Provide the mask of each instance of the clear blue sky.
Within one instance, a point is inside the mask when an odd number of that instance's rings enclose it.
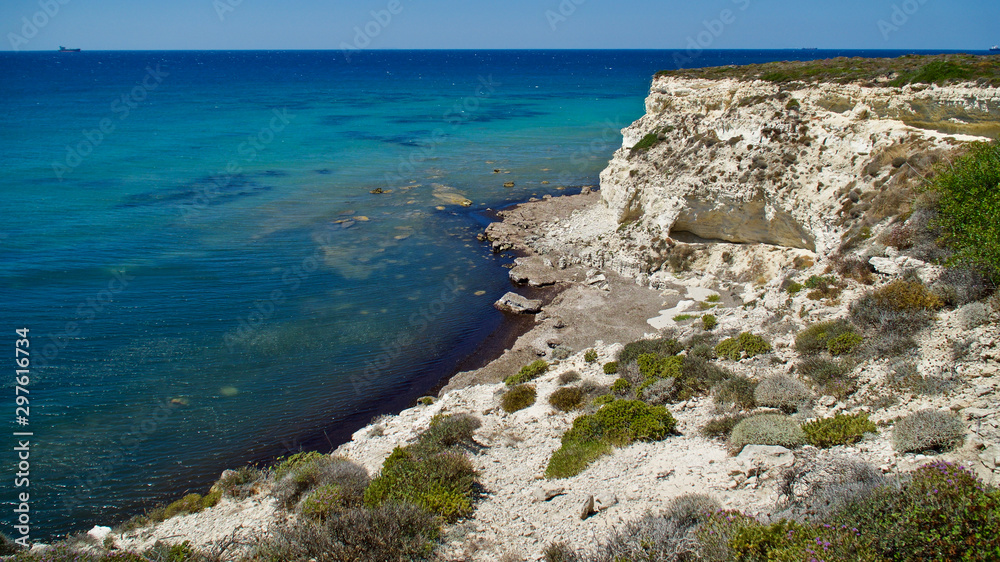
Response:
[[[382,49],[415,48],[684,48],[699,35],[709,48],[781,48],[938,49],[978,50],[1000,42],[1000,2],[994,0],[557,0],[245,0],[0,0],[0,32],[4,33],[1,50],[48,50],[64,45],[91,50],[138,49],[339,49],[344,43]],[[398,13],[378,24],[370,13],[385,10],[395,1]],[[728,23],[711,25],[725,10],[733,11]],[[372,32],[359,37],[354,28],[366,29]],[[48,2],[50,15],[41,7]],[[36,23],[26,26],[23,18]]]

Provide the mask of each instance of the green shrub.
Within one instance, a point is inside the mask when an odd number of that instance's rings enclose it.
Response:
[[[996,282],[1000,281],[1000,225],[997,220],[1000,212],[1000,145],[995,141],[991,143],[974,143],[970,145],[968,154],[955,160],[948,168],[941,170],[930,184],[937,196],[938,217],[936,223],[943,231],[945,243],[956,251],[952,262],[968,265],[980,270]]]
[[[677,423],[664,406],[652,406],[637,400],[616,400],[592,414],[580,416],[574,420],[573,426],[563,435],[563,441],[577,441],[594,440],[605,441],[612,445],[620,447],[625,446],[635,441],[654,441],[661,440],[674,431]]]
[[[597,458],[610,452],[612,446],[625,446],[637,440],[651,441],[663,439],[675,429],[676,421],[663,406],[651,406],[638,400],[614,400],[594,413],[577,417],[572,426],[562,437],[562,447],[553,454],[546,471],[546,478],[562,478],[578,474]]]
[[[552,406],[561,411],[568,412],[580,408],[585,402],[586,395],[581,387],[567,387],[558,389],[551,394],[548,401]]]
[[[306,459],[300,462],[295,462],[291,469],[283,472],[284,476],[276,481],[271,493],[277,500],[279,505],[287,510],[294,507],[302,497],[310,491],[321,486],[335,484],[340,486],[344,494],[359,497],[370,481],[366,469],[341,457],[334,457],[317,453],[316,455],[304,455],[299,459]]]
[[[609,404],[615,400],[615,397],[611,394],[607,394],[603,395],[596,396],[592,401],[592,405],[599,407]]]
[[[585,362],[590,363],[594,363],[598,358],[597,350],[591,349],[585,352],[584,358]]]
[[[530,407],[535,403],[537,396],[536,388],[532,385],[526,384],[521,384],[510,389],[501,396],[501,407],[505,412],[512,413]]]
[[[747,445],[776,445],[785,447],[790,449],[798,447],[806,443],[806,437],[800,425],[788,416],[776,414],[761,414],[746,418],[738,423],[731,432],[728,443],[728,448],[733,455],[737,454]]]
[[[341,510],[350,506],[348,499],[344,497],[341,486],[334,484],[328,484],[317,488],[306,496],[301,503],[300,512],[305,518],[321,521],[326,519]]]
[[[820,394],[834,396],[840,401],[849,396],[856,390],[857,380],[853,373],[853,364],[845,360],[831,361],[820,358],[809,358],[798,364],[798,371],[802,376],[813,384]]]
[[[560,375],[558,381],[560,385],[564,385],[579,381],[581,378],[580,374],[576,371],[571,370],[563,373]]]
[[[674,322],[681,322],[689,320],[690,320],[697,317],[696,316],[688,314],[683,314],[673,317]]]
[[[717,318],[713,315],[707,314],[702,317],[702,326],[704,330],[709,331],[713,330],[717,325]]]
[[[772,350],[770,345],[764,338],[747,332],[741,333],[737,338],[730,338],[721,342],[715,347],[715,351],[718,356],[727,358],[734,361],[740,360],[745,352],[748,358],[767,353]]]
[[[964,423],[958,417],[953,414],[941,411],[925,409],[913,413],[896,422],[892,434],[893,448],[902,453],[932,451],[948,451],[960,446],[964,441],[966,430]]]
[[[651,405],[663,405],[674,402],[677,396],[677,384],[674,378],[658,379],[651,384],[644,387],[638,398]]]
[[[715,350],[713,346],[706,343],[699,343],[692,346],[688,353],[688,357],[696,357],[707,360],[711,360],[716,358]]]
[[[702,427],[700,433],[704,436],[710,438],[719,438],[728,440],[734,427],[749,416],[745,414],[739,413],[712,418]]]
[[[605,374],[617,374],[618,370],[618,363],[614,361],[603,364],[603,370]]]
[[[808,443],[819,448],[827,448],[839,445],[853,444],[863,439],[865,433],[877,433],[877,427],[870,421],[866,412],[853,415],[847,415],[837,414],[831,418],[820,419],[802,425]]]
[[[317,461],[322,461],[330,457],[316,451],[309,451],[296,453],[286,458],[280,459],[280,461],[274,470],[274,477],[275,481],[280,481],[288,474],[296,470],[302,466],[308,465]]]
[[[265,477],[265,472],[255,467],[249,466],[245,466],[232,471],[228,471],[226,475],[219,479],[213,487],[213,490],[221,491],[224,496],[239,499],[244,499],[254,494],[256,487]]]
[[[623,364],[638,361],[639,357],[644,354],[650,354],[662,357],[667,357],[676,355],[684,349],[682,345],[675,339],[663,337],[665,338],[637,340],[628,344],[618,353],[617,360],[618,364]]]
[[[437,414],[431,419],[428,429],[420,434],[414,446],[427,453],[438,452],[455,447],[459,447],[468,450],[474,450],[479,448],[474,439],[474,433],[482,424],[481,420],[470,414],[461,413],[447,415]]]
[[[986,485],[965,468],[948,462],[939,461],[921,467],[900,485],[886,485],[867,495],[855,500],[837,514],[831,523],[858,529],[863,542],[884,560],[900,561],[919,560],[997,560],[1000,553],[1000,535],[996,531],[1000,526],[1000,492],[994,487]]]
[[[471,514],[477,475],[470,461],[464,454],[448,451],[419,456],[409,447],[397,447],[384,462],[381,471],[364,492],[364,503],[371,508],[388,503],[412,503],[451,522]]]
[[[594,461],[612,451],[611,445],[600,441],[585,441],[581,442],[574,441],[570,442],[564,442],[560,448],[554,452],[547,466],[545,473],[546,478],[552,479],[567,478],[581,473]]]
[[[797,282],[791,282],[785,287],[785,291],[790,295],[794,295],[797,294],[803,290],[804,286]]]
[[[865,545],[858,530],[845,526],[834,526],[815,523],[803,523],[784,519],[763,523],[749,516],[733,511],[720,511],[715,513],[697,529],[701,558],[708,560],[749,562],[786,561],[875,562],[881,559]]]
[[[835,320],[813,324],[804,329],[796,336],[795,345],[797,351],[802,354],[813,355],[829,350],[830,341],[847,334],[855,334],[854,328],[845,320]]]
[[[845,355],[852,353],[863,343],[864,339],[861,335],[854,332],[848,332],[835,337],[829,340],[827,344],[827,348],[830,354],[834,356]]]
[[[646,151],[659,143],[658,133],[655,132],[646,134],[646,135],[630,149],[630,156]]]
[[[194,493],[185,495],[182,499],[173,502],[168,505],[163,513],[163,519],[169,519],[175,516],[185,514],[199,512],[206,508],[203,502],[203,498],[200,494]]]
[[[713,294],[708,296],[705,300],[709,303],[719,303],[721,300],[721,296],[717,294]]]
[[[624,378],[619,378],[611,385],[611,392],[616,395],[621,396],[625,396],[629,394],[632,389],[632,383]]]
[[[721,406],[726,407],[733,407],[745,410],[751,410],[756,407],[755,392],[757,386],[756,382],[744,376],[735,376],[721,382],[714,388],[715,402]]]
[[[938,310],[944,305],[943,300],[918,281],[896,280],[881,288],[874,291],[873,296],[880,303],[887,307],[898,311],[917,310]]]
[[[794,412],[811,402],[813,395],[806,385],[796,378],[784,375],[775,375],[765,379],[758,384],[754,392],[754,397],[757,405],[776,408],[788,413]]]
[[[436,399],[432,396],[425,396],[418,399],[417,401],[419,405],[424,405],[426,406],[433,405]]]
[[[504,383],[508,386],[514,386],[528,382],[537,378],[547,371],[549,366],[547,362],[543,360],[537,360],[532,363],[521,368],[519,372],[506,378]]]

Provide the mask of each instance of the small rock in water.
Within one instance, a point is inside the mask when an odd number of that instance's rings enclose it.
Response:
[[[515,186],[515,182],[511,181],[508,181],[503,184],[504,187],[509,187],[507,188],[513,187]]]

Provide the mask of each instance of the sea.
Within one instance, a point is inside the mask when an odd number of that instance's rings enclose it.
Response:
[[[621,142],[621,129],[643,115],[651,78],[658,70],[840,56],[900,56],[904,51],[513,51],[290,51],[140,51],[0,53],[0,346],[8,350],[3,382],[4,422],[0,530],[10,535],[27,508],[32,540],[49,540],[99,524],[110,525],[190,492],[205,493],[223,470],[251,463],[263,465],[300,450],[330,451],[377,415],[400,411],[433,390],[504,328],[504,318],[491,304],[511,288],[501,257],[476,240],[497,209],[535,197],[573,193],[593,184]]]

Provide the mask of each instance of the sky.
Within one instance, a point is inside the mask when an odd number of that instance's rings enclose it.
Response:
[[[1000,42],[1000,2],[993,0],[498,0],[489,2],[478,0],[0,0],[1,51],[53,50],[62,45],[90,50],[256,49],[489,49],[508,48],[685,49],[695,45],[708,49],[769,48],[984,50]]]

